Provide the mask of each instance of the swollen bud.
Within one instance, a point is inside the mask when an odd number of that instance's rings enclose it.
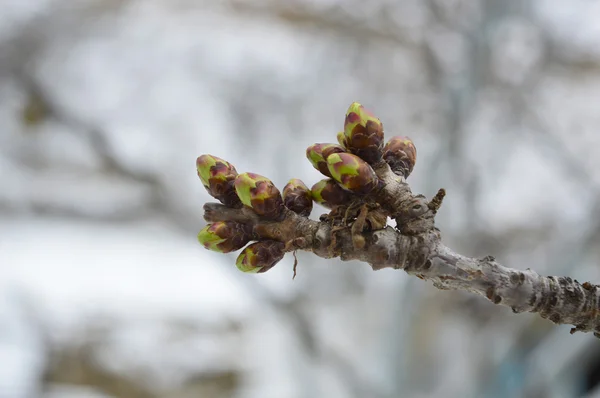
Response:
[[[234,185],[234,181],[237,175],[235,167],[228,162],[215,156],[205,154],[196,159],[197,172],[204,186],[210,195],[217,199],[226,206],[239,209],[242,205],[235,191]]]
[[[352,194],[344,189],[333,179],[323,179],[312,186],[311,190],[311,194],[315,202],[316,202],[327,208],[331,209],[337,206],[349,204],[352,199]]]
[[[337,153],[329,156],[327,160],[330,173],[335,180],[344,188],[352,192],[359,194],[366,194],[370,192],[379,185],[379,180],[373,169],[362,159],[355,155],[344,153]]]
[[[383,126],[380,120],[358,103],[354,102],[350,106],[347,111],[344,125],[345,147],[352,153],[358,156],[370,164],[375,164],[381,159],[384,140]]]
[[[395,174],[402,176],[406,178],[410,175],[415,165],[417,153],[414,144],[409,137],[395,136],[390,139],[385,145],[383,153],[383,158]]]
[[[284,208],[282,198],[279,191],[269,179],[260,175],[253,173],[242,173],[235,178],[235,190],[242,203],[246,206],[252,208],[255,213],[269,219],[278,219],[282,216]]]
[[[334,153],[341,153],[346,151],[342,146],[336,144],[322,143],[319,144],[314,144],[308,147],[306,151],[306,155],[309,160],[313,166],[315,168],[319,171],[326,176],[331,177],[328,167],[327,162],[327,157]]]
[[[299,179],[291,179],[286,185],[283,190],[283,200],[285,207],[302,216],[309,216],[313,206],[313,203],[311,193],[307,186]]]
[[[262,273],[268,271],[284,257],[285,253],[285,244],[282,242],[271,240],[266,240],[264,241],[257,242],[248,246],[241,252],[236,261],[236,266],[240,271],[248,273]]]
[[[198,236],[198,240],[206,249],[222,253],[227,253],[238,250],[245,246],[251,240],[251,233],[250,228],[246,225],[230,221],[221,221],[208,225],[199,232]]]
[[[346,143],[345,134],[343,131],[337,133],[337,140],[340,146],[344,147],[344,148],[346,147]]]

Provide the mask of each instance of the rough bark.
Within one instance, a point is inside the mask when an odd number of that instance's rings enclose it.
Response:
[[[384,183],[380,190],[360,199],[358,206],[368,210],[356,212],[351,221],[322,216],[320,221],[315,221],[286,210],[284,220],[277,222],[264,220],[247,208],[233,209],[214,203],[205,204],[205,220],[211,222],[231,220],[253,225],[254,240],[271,239],[286,242],[286,251],[305,250],[324,258],[339,257],[343,260],[357,260],[369,263],[374,270],[386,268],[401,269],[424,280],[431,280],[434,286],[443,290],[461,290],[476,293],[496,304],[508,306],[516,313],[533,312],[557,324],[571,324],[575,326],[570,332],[593,332],[596,337],[600,337],[599,302],[600,291],[597,286],[588,282],[582,284],[568,277],[542,276],[532,270],[516,270],[501,265],[491,256],[479,259],[467,257],[456,253],[442,243],[440,231],[434,226],[435,215],[442,203],[445,193],[443,189],[429,202],[423,195],[413,195],[404,178],[393,173],[387,164],[382,162],[374,167],[378,176]],[[364,221],[370,212],[397,220],[397,227],[369,228]]]

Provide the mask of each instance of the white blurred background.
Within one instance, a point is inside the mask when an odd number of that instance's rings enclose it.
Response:
[[[600,397],[600,342],[589,334],[570,335],[568,326],[558,327],[531,314],[513,315],[510,310],[460,292],[442,292],[397,270],[372,271],[367,264],[322,260],[301,252],[297,278],[292,282],[291,255],[266,274],[245,276],[234,267],[236,254],[221,255],[204,250],[195,239],[203,225],[202,204],[211,200],[196,176],[195,158],[205,152],[227,159],[239,169],[269,176],[280,188],[293,176],[310,185],[322,177],[305,159],[304,149],[314,142],[334,142],[349,104],[358,100],[382,118],[388,135],[410,135],[418,148],[418,163],[410,180],[414,192],[431,196],[442,186],[449,192],[437,220],[447,244],[468,256],[492,255],[510,267],[600,282],[600,18],[600,1],[503,0],[194,0],[0,0],[0,398],[149,397],[331,398],[454,397]],[[316,207],[313,218],[325,211]]]

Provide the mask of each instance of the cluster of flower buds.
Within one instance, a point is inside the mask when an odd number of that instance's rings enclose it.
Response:
[[[383,126],[380,120],[358,103],[354,102],[349,107],[346,114],[344,126],[344,138],[338,136],[338,141],[343,140],[344,147],[370,164],[375,164],[381,160],[384,141],[384,133]]]
[[[248,273],[262,273],[268,271],[284,257],[285,253],[285,244],[281,242],[272,240],[266,240],[264,241],[257,242],[248,246],[241,252],[236,261],[236,266],[240,271]]]
[[[257,214],[269,219],[276,220],[280,218],[283,214],[284,209],[283,200],[279,191],[269,179],[260,175],[253,173],[242,173],[235,178],[235,190],[239,198],[244,205],[251,208]]]
[[[269,220],[279,220],[284,214],[284,200],[279,191],[269,179],[254,173],[246,173],[238,174],[234,166],[224,160],[212,155],[202,155],[196,159],[197,173],[209,194],[217,199],[227,206],[233,208],[249,207],[258,215]],[[207,249],[222,253],[229,253],[243,248],[253,239],[252,226],[247,224],[230,221],[219,221],[208,225],[198,233],[198,241]],[[239,256],[236,262],[238,268],[245,272],[264,272],[271,268],[282,259],[285,253],[285,244],[277,241],[266,240],[257,242],[246,247]],[[291,180],[285,189],[286,205],[292,210],[307,216],[312,208],[312,199],[309,189],[299,180]]]
[[[311,190],[311,194],[314,201],[329,209],[339,206],[348,204],[352,199],[352,194],[343,188],[333,179],[323,179],[312,186]]]
[[[286,215],[286,208],[304,217],[310,216],[314,201],[330,209],[348,205],[359,195],[366,195],[379,188],[382,183],[371,166],[384,160],[396,174],[406,177],[412,172],[416,161],[416,149],[410,138],[397,136],[392,138],[384,145],[384,135],[382,122],[358,103],[354,102],[349,107],[345,118],[344,131],[337,134],[338,144],[323,143],[311,145],[306,151],[306,156],[314,167],[328,178],[318,182],[310,189],[299,179],[291,179],[283,190],[283,195],[268,178],[254,173],[238,174],[234,166],[222,159],[211,155],[203,155],[197,158],[196,164],[199,177],[209,193],[228,207],[237,208],[247,207],[259,216],[269,221],[279,221]],[[223,253],[229,253],[245,247],[236,260],[236,267],[244,272],[261,273],[270,269],[284,257],[286,250],[285,242],[270,240],[261,240],[246,246],[251,240],[261,238],[253,235],[253,226],[233,221],[220,221],[208,225],[198,233],[198,240],[207,249]],[[373,229],[385,225],[387,216],[373,213],[362,220]]]
[[[238,174],[234,166],[228,162],[215,156],[209,155],[202,155],[196,159],[196,166],[198,175],[209,194],[228,207],[237,208],[243,207],[235,191],[234,184],[234,180]]]
[[[206,249],[222,253],[227,253],[239,250],[247,244],[251,239],[251,228],[246,225],[231,221],[222,221],[209,224],[198,233],[198,240]]]
[[[291,179],[286,185],[283,190],[283,200],[285,207],[302,216],[308,217],[312,211],[313,203],[311,192],[305,184],[300,179]]]
[[[410,175],[416,162],[416,148],[410,138],[401,136],[394,136],[386,144],[383,151],[383,158],[395,174],[402,176],[406,178]]]

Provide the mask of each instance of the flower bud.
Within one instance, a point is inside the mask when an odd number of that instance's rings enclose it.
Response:
[[[383,126],[380,120],[364,108],[361,104],[355,102],[350,105],[347,112],[344,125],[345,147],[352,153],[358,156],[370,164],[375,164],[381,159],[384,137]]]
[[[242,173],[235,178],[235,190],[242,203],[246,206],[252,208],[255,213],[266,218],[275,220],[280,218],[283,214],[284,207],[282,198],[279,191],[269,179],[260,175],[253,173]]]
[[[307,186],[299,179],[291,179],[283,190],[283,199],[285,207],[302,216],[309,216],[313,206],[313,203],[311,193]]]
[[[264,241],[257,242],[248,246],[241,252],[236,261],[236,266],[240,271],[248,273],[262,273],[268,271],[284,257],[285,253],[285,244],[282,242],[271,240],[266,240]]]
[[[390,139],[386,144],[383,151],[383,158],[395,174],[402,176],[406,178],[410,175],[415,165],[417,153],[414,144],[409,137],[395,136]]]
[[[246,225],[231,221],[221,221],[208,225],[199,232],[198,236],[198,240],[206,249],[222,253],[227,253],[238,250],[245,246],[251,240],[251,234],[250,227]]]
[[[308,147],[306,151],[306,155],[309,160],[313,166],[325,176],[331,177],[328,167],[327,162],[327,157],[334,153],[338,153],[345,152],[345,150],[342,146],[334,144],[324,143],[314,144]]]
[[[239,209],[242,205],[235,191],[234,183],[237,173],[235,167],[228,162],[215,156],[205,154],[196,159],[197,172],[204,186],[211,196],[217,199],[226,206]]]
[[[345,134],[343,131],[337,133],[337,140],[340,146],[344,147],[344,148],[346,147],[346,143]]]
[[[352,194],[344,189],[333,179],[323,179],[312,186],[311,190],[311,194],[315,202],[316,202],[327,208],[331,209],[334,207],[342,205],[346,205],[350,203],[352,199]]]
[[[345,153],[336,153],[329,156],[327,160],[329,169],[332,176],[342,187],[352,192],[359,194],[366,194],[370,192],[379,185],[379,180],[373,169],[364,161],[356,155]]]

